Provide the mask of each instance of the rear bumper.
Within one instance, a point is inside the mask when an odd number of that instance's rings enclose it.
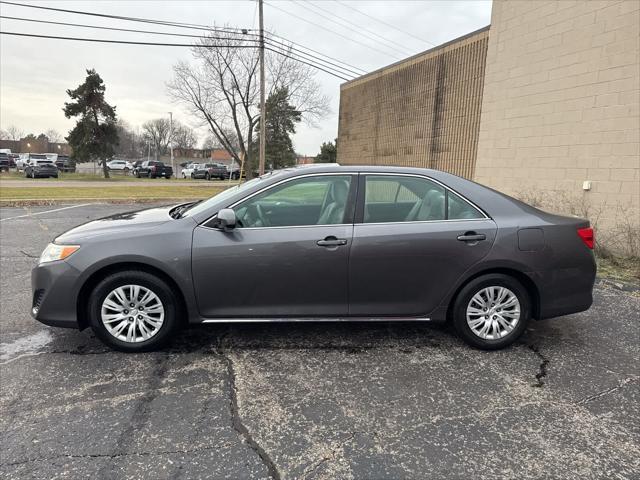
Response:
[[[595,283],[596,271],[595,259],[592,254],[591,261],[573,267],[561,268],[537,273],[536,280],[540,296],[538,318],[543,319],[581,312],[589,309],[593,301],[593,288]]]
[[[56,168],[56,170],[36,171],[34,171],[33,175],[37,178],[44,178],[58,175],[58,171]]]
[[[79,271],[64,261],[57,261],[36,266],[32,271],[31,279],[32,287],[32,297],[31,314],[33,318],[42,323],[50,326],[70,328],[79,328],[77,317],[76,304],[77,296],[76,287],[80,275]]]

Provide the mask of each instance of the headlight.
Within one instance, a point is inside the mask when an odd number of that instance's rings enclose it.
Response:
[[[39,263],[45,263],[64,259],[68,257],[80,248],[78,245],[59,245],[51,243],[44,249],[39,260]]]

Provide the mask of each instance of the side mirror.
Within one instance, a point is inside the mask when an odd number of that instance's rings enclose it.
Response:
[[[227,208],[220,210],[217,215],[217,228],[218,228],[226,232],[230,231],[234,229],[236,225],[236,215],[233,209]]]

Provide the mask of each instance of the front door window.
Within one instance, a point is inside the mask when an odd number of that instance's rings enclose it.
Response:
[[[281,184],[269,189],[246,200],[234,207],[236,214],[238,228],[277,227],[319,225],[332,225],[343,224],[346,218],[351,180],[351,175],[328,175],[322,176],[304,177]]]

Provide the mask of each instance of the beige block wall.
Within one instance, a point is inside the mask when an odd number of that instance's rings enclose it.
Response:
[[[341,86],[338,143],[338,162],[342,164],[395,165],[433,168],[472,178],[477,146],[485,62],[489,32],[486,28],[359,78]]]
[[[635,228],[637,234],[640,214],[640,2],[636,0],[586,1],[562,0],[514,1],[494,0],[488,49],[475,178],[479,182],[510,194],[538,200],[547,208],[579,214],[587,214],[614,248],[627,248],[620,241],[621,231]],[[583,191],[582,186],[587,180],[592,182],[591,191]]]

